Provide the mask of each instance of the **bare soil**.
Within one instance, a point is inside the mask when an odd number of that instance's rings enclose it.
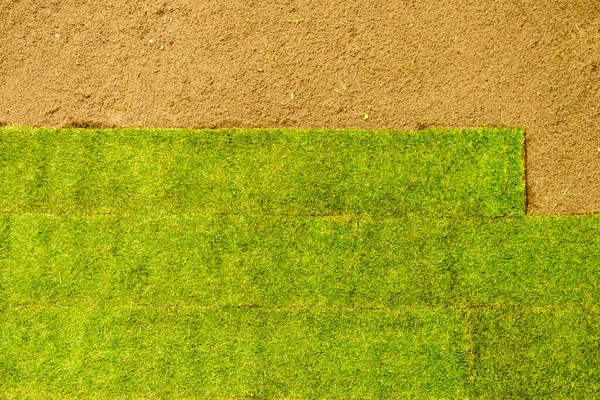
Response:
[[[520,126],[527,130],[528,205],[530,213],[587,213],[600,211],[600,0],[171,0],[163,2],[132,0],[77,1],[71,0],[0,0],[0,123],[39,126],[275,127],[288,126],[307,128],[379,128],[410,129],[428,127]]]

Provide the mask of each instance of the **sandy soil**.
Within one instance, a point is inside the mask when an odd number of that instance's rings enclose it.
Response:
[[[263,127],[267,126],[389,128],[499,126],[521,126],[527,130],[528,201],[530,213],[588,213],[600,210],[600,0],[173,0],[162,2],[131,0],[80,1],[68,0],[0,0],[0,123],[55,126]]]

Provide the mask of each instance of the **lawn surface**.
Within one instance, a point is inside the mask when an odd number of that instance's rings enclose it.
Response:
[[[600,220],[595,217],[525,217],[521,130],[498,129],[401,132],[261,130],[192,131],[188,130],[71,130],[4,128],[0,134],[0,397],[13,398],[193,398],[592,398],[600,394]]]

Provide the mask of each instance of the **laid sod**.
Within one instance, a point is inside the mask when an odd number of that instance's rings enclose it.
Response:
[[[0,211],[15,213],[29,212],[59,214],[110,213],[216,214],[221,213],[300,215],[331,213],[378,216],[397,216],[413,213],[445,216],[462,215],[501,216],[522,214],[523,196],[521,152],[522,134],[519,130],[471,130],[404,132],[254,130],[195,131],[177,130],[130,130],[102,131],[5,128],[0,137]]]
[[[436,305],[451,301],[451,269],[446,266],[452,245],[447,239],[448,221],[418,220],[360,223],[307,217],[290,220],[278,217],[164,217],[153,219],[134,217],[54,217],[28,215],[7,217],[3,229],[10,232],[10,255],[3,260],[4,287],[0,298],[10,305],[38,303],[53,304],[103,303],[115,301],[118,306],[122,301],[158,305],[168,304],[267,307],[381,307],[397,305]]]
[[[94,393],[106,396],[155,397],[200,396],[209,398],[254,397],[320,398],[329,397],[374,398],[396,395],[415,397],[427,393],[437,397],[465,394],[466,370],[464,366],[464,327],[460,316],[442,309],[368,311],[364,310],[345,311],[341,310],[297,311],[249,309],[215,309],[172,307],[77,307],[17,309],[6,312],[0,325],[2,341],[11,345],[0,345],[4,372],[0,386],[6,390],[17,388],[24,393],[47,391],[51,393]]]
[[[582,398],[597,398],[600,392],[600,309],[595,305],[572,307],[482,308],[472,311],[470,322],[472,331],[473,353],[473,367],[470,374],[472,385],[472,397],[489,399],[506,398]]]
[[[142,217],[97,216],[91,217],[27,215],[4,217],[0,229],[4,234],[2,254],[2,289],[0,296],[3,306],[18,306],[22,304],[68,305],[85,304],[120,304],[269,307],[314,308],[386,308],[400,306],[530,305],[535,306],[582,306],[600,303],[600,221],[594,217],[566,218],[517,218],[482,221],[414,217],[379,221],[343,221],[320,217],[295,218],[230,216]]]
[[[600,309],[600,219],[593,217],[527,217],[523,215],[522,131],[493,129],[408,132],[315,131],[49,130],[5,128],[0,137],[0,397],[67,398],[345,398],[592,398],[600,394]]]

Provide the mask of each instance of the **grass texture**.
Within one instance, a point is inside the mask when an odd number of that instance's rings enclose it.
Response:
[[[316,214],[367,214],[374,217],[394,217],[408,214],[501,216],[522,214],[523,199],[520,132],[473,130],[410,132],[310,131],[282,130],[263,131],[243,130],[201,131],[179,130],[106,130],[102,131],[5,128],[0,138],[0,210],[8,213],[95,214],[99,213],[188,214],[263,214],[293,216]]]
[[[600,220],[595,217],[524,217],[523,209],[522,131],[495,129],[398,132],[261,130],[71,130],[7,128],[0,130],[0,398],[210,398],[363,399],[374,398],[595,398],[600,392]]]

